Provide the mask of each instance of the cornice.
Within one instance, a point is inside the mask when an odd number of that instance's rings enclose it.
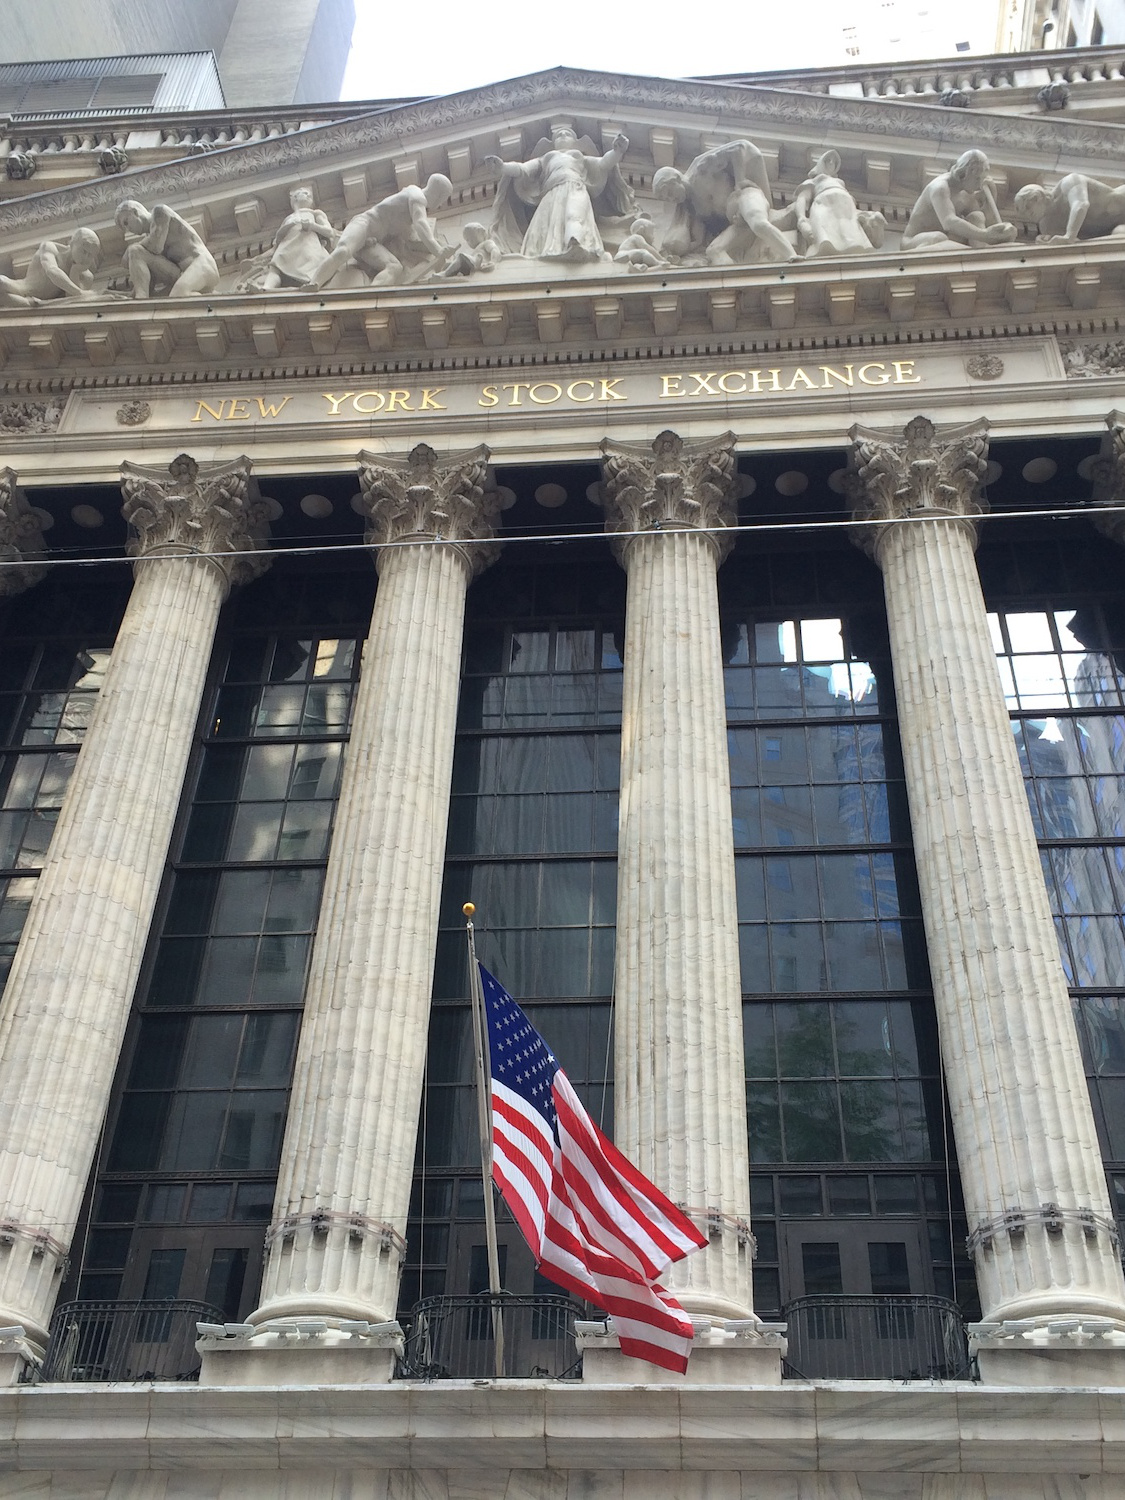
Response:
[[[292,135],[250,143],[0,204],[0,236],[57,222],[109,218],[123,197],[132,194],[147,200],[184,199],[199,190],[239,185],[282,166],[309,169],[357,148],[401,147],[411,137],[504,121],[520,111],[548,108],[576,109],[593,106],[610,115],[625,106],[717,116],[732,124],[744,120],[760,126],[832,127],[922,143],[948,155],[968,147],[1032,152],[1049,168],[1060,156],[1120,163],[1125,145],[1125,127],[1068,120],[1056,114],[1037,118],[884,100],[857,100],[763,87],[661,79],[557,68],[472,90],[357,116]]]

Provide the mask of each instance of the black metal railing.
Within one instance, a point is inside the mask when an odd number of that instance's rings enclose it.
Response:
[[[154,1299],[130,1301],[77,1301],[60,1305],[52,1316],[49,1341],[40,1379],[49,1382],[191,1381],[197,1379],[201,1360],[195,1348],[197,1322],[223,1323],[225,1314],[207,1304],[191,1301]]]
[[[956,1304],[939,1296],[817,1295],[796,1299],[783,1309],[782,1317],[788,1324],[787,1375],[812,1379],[966,1380],[972,1377],[964,1321]]]
[[[409,1315],[404,1354],[396,1371],[397,1378],[426,1380],[497,1378],[495,1320],[501,1321],[503,1347],[502,1378],[560,1379],[577,1377],[581,1368],[573,1333],[574,1319],[584,1316],[582,1305],[562,1295],[525,1296],[483,1293],[470,1296],[435,1296],[418,1302]]]

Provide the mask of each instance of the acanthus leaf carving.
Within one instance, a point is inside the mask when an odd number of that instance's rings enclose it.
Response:
[[[603,481],[598,502],[606,509],[606,525],[616,555],[622,562],[634,533],[683,529],[707,531],[721,562],[733,547],[733,538],[722,533],[737,523],[735,435],[729,431],[715,440],[686,444],[678,434],[666,429],[648,447],[604,440],[600,447],[603,455]]]
[[[10,467],[0,470],[0,566],[0,597],[11,596],[25,591],[43,578],[47,570],[41,561],[47,555],[43,533],[51,524],[51,518],[44,512],[30,505],[17,483],[17,475]]]
[[[472,575],[483,571],[499,554],[499,544],[494,539],[500,512],[499,496],[490,481],[488,447],[483,445],[451,455],[444,462],[428,444],[418,444],[404,459],[362,451],[359,455],[360,494],[357,506],[368,520],[364,538],[369,545],[380,546],[419,540],[442,541],[458,545]]]
[[[166,470],[122,462],[123,513],[130,529],[128,555],[138,559],[178,555],[199,555],[208,558],[223,574],[229,587],[252,580],[266,570],[271,560],[268,552],[269,504],[259,496],[248,457],[240,457],[232,462],[200,464],[187,454],[180,454]]]
[[[913,517],[941,515],[966,520],[975,539],[976,527],[971,520],[986,510],[979,494],[987,468],[988,424],[984,419],[939,431],[931,420],[919,414],[901,431],[853,426],[849,434],[852,440],[845,483],[857,519],[866,519],[872,524],[861,529],[854,539],[878,561],[878,550],[888,525]]]

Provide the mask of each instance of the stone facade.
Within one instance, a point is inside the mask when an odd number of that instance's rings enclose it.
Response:
[[[163,150],[53,183],[24,178],[0,208],[0,569],[14,726],[0,762],[11,846],[1,935],[13,955],[0,1022],[0,1491],[64,1499],[335,1495],[400,1500],[623,1500],[646,1493],[702,1500],[1105,1500],[1124,1493],[1125,1293],[1116,1220],[1125,1188],[1116,1020],[1125,1007],[1121,786],[1119,329],[1125,261],[1116,71],[1087,81],[1103,113],[958,101],[744,82],[673,83],[560,69],[449,99],[421,101],[173,158]],[[580,1318],[581,1378],[449,1376],[415,1298],[480,1291],[460,908],[471,896],[490,961],[574,1050],[564,1063],[590,1098],[613,1079],[615,1140],[709,1239],[668,1281],[695,1324],[686,1379],[622,1357],[612,1325]],[[81,1309],[51,1320],[59,1301],[150,1302],[132,1361],[82,1343]],[[974,1372],[945,1351],[891,1363],[944,1295],[972,1303]],[[132,560],[127,608],[66,675],[56,663],[98,580]],[[828,1359],[859,1345],[848,1296],[863,1298],[888,1379],[851,1379]],[[81,754],[66,702],[113,643]],[[164,1378],[176,1295],[190,1301],[186,1381]],[[511,1285],[542,1294],[508,1224]],[[975,554],[983,533],[1017,562]]]

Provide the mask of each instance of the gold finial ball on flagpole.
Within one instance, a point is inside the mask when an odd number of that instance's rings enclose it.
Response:
[[[470,902],[466,902],[462,908],[463,914],[468,918],[472,918],[476,909],[474,903]]]

